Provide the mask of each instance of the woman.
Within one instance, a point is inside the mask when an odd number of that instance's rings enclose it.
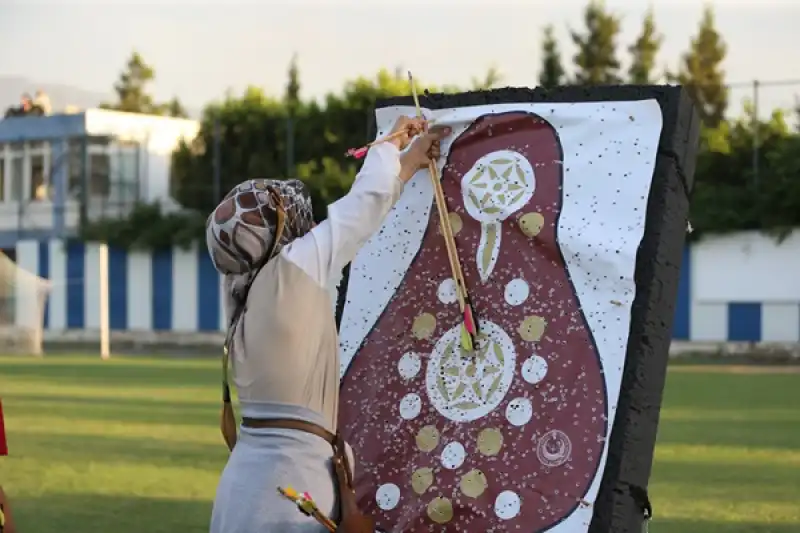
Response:
[[[371,149],[349,193],[328,207],[328,218],[317,226],[313,224],[311,200],[300,181],[250,180],[233,189],[209,217],[207,232],[208,250],[217,269],[225,275],[226,305],[231,324],[226,342],[243,417],[237,443],[228,390],[224,392],[223,433],[232,452],[219,482],[211,522],[211,533],[320,533],[327,530],[278,494],[277,487],[292,487],[312,494],[321,511],[340,523],[337,532],[374,532],[372,522],[358,513],[350,483],[352,472],[344,444],[336,435],[339,382],[338,339],[328,286],[331,278],[353,259],[360,247],[376,232],[401,193],[406,182],[433,157],[439,158],[439,141],[451,132],[446,128],[427,130],[425,120],[400,118],[391,131],[400,135]],[[410,139],[422,133],[412,144]]]

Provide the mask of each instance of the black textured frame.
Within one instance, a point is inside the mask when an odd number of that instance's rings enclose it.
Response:
[[[426,94],[420,97],[421,106],[430,109],[440,109],[482,105],[535,102],[543,103],[599,102],[656,100],[661,108],[663,124],[648,203],[644,236],[637,255],[635,274],[636,294],[633,304],[626,360],[616,415],[608,450],[608,455],[589,533],[640,533],[643,521],[643,499],[650,476],[667,366],[676,298],[689,209],[689,198],[693,183],[700,124],[691,99],[680,86],[605,86],[601,87],[565,87],[552,90],[519,88],[509,88],[453,94]],[[392,106],[414,106],[411,97],[398,97],[377,101],[376,108]],[[336,317],[340,323],[346,297],[349,264],[340,288]]]

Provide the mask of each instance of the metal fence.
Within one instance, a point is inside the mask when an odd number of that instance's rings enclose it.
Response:
[[[727,84],[729,91],[729,116],[741,116],[744,109],[744,104],[752,105],[752,116],[753,120],[767,121],[774,110],[780,109],[786,112],[788,121],[792,127],[796,128],[800,127],[800,79],[786,79],[765,81],[757,80]],[[758,128],[753,128],[752,170],[754,182],[758,183],[764,170],[761,154],[761,142]]]

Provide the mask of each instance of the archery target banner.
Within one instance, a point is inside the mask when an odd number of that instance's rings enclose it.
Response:
[[[480,330],[474,353],[460,348],[461,311],[439,221],[430,174],[423,170],[413,177],[379,232],[365,245],[351,265],[340,325],[341,369],[340,427],[356,454],[356,486],[361,505],[375,516],[380,527],[390,532],[461,531],[587,532],[592,520],[622,386],[636,286],[637,252],[642,242],[663,122],[660,104],[653,100],[571,103],[512,103],[425,110],[426,117],[455,130],[443,145],[438,165],[457,251]],[[414,107],[395,106],[376,109],[377,137],[387,134],[399,115],[414,116]]]

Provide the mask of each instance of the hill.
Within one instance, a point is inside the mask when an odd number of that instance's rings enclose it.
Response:
[[[54,112],[63,111],[66,106],[75,106],[79,108],[86,108],[97,107],[101,102],[111,100],[112,95],[90,91],[62,84],[39,82],[20,77],[8,76],[0,76],[0,111],[10,106],[18,104],[21,94],[28,93],[32,96],[39,89],[44,90],[50,97]]]
[[[17,76],[6,76],[0,75],[0,118],[7,107],[18,105],[22,93],[29,93],[32,97],[39,88],[49,95],[54,113],[63,112],[68,105],[83,109],[98,107],[103,102],[114,101],[114,96],[111,92],[106,93],[91,91],[68,85],[55,83],[40,82]],[[197,118],[201,116],[201,110],[188,107],[187,112],[191,118]]]

